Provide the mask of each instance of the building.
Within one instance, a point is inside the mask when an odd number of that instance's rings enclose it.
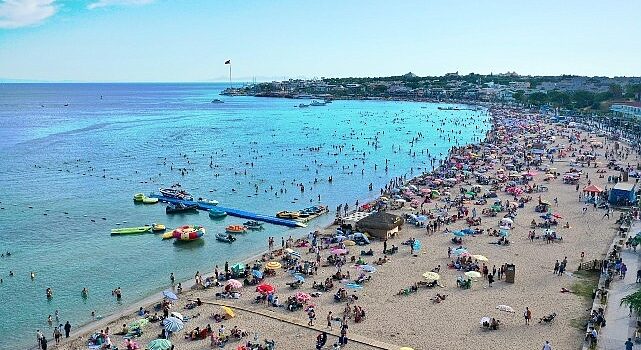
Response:
[[[635,190],[636,186],[636,183],[619,182],[611,189],[609,194],[608,201],[609,203],[620,206],[628,206],[634,204],[636,201],[636,194]]]
[[[614,112],[615,116],[619,117],[630,118],[641,118],[641,103],[633,102],[635,103],[618,104],[614,104],[610,107],[610,111]]]

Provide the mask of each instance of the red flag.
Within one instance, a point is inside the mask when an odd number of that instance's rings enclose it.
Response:
[[[223,63],[225,64],[228,65],[226,64],[231,64],[231,60],[227,60]]]

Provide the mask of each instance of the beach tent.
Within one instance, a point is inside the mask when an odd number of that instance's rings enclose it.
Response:
[[[344,225],[349,225],[353,228],[355,228],[357,222],[371,214],[370,212],[359,212],[357,211],[346,216],[341,219],[341,223]]]
[[[612,204],[625,206],[634,203],[636,200],[635,185],[637,184],[633,183],[619,182],[611,189],[608,198],[608,202]]]
[[[400,216],[383,212],[376,212],[362,219],[357,222],[357,229],[361,231],[368,232],[370,236],[382,239],[389,238],[401,229],[404,221]]]
[[[602,189],[597,186],[593,184],[588,186],[583,189],[583,192],[592,193],[599,193],[603,192],[603,189]]]

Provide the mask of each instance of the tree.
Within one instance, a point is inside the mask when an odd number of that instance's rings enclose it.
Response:
[[[524,92],[524,90],[518,90],[512,94],[512,96],[516,101],[520,103],[524,103],[526,100]]]
[[[641,290],[639,290],[622,298],[620,303],[621,307],[623,304],[633,311],[638,314],[641,314]]]
[[[540,92],[536,92],[529,95],[528,100],[530,103],[536,106],[540,106],[548,102],[548,97],[546,93]]]
[[[641,84],[631,84],[626,86],[626,97],[636,99],[634,100],[641,101]]]
[[[611,92],[614,98],[621,98],[623,95],[623,89],[621,85],[617,84],[610,84],[608,91]]]

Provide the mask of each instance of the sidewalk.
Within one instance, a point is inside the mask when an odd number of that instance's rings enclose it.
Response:
[[[608,294],[608,305],[605,311],[606,327],[602,328],[599,336],[598,349],[605,350],[617,350],[624,349],[624,343],[629,337],[634,339],[634,333],[636,329],[636,315],[629,317],[629,309],[625,306],[620,306],[620,302],[622,298],[636,291],[641,288],[641,284],[635,283],[637,270],[641,269],[639,253],[624,248],[621,253],[621,256],[628,269],[624,280],[620,280],[616,277],[612,282]],[[641,231],[641,222],[635,220],[629,232],[634,233]],[[636,349],[640,344],[635,344]]]

